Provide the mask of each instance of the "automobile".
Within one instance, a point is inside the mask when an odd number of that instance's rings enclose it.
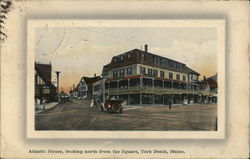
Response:
[[[117,99],[108,99],[103,103],[101,103],[101,108],[100,106],[101,112],[114,113],[120,113],[120,115],[123,111],[122,105],[120,104],[124,101]]]
[[[82,97],[83,100],[86,100],[87,98],[86,94],[85,96]]]
[[[70,97],[66,95],[62,95],[61,98],[61,102],[65,102],[63,103],[67,102],[70,102]]]

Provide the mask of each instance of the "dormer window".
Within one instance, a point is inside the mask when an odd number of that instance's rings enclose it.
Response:
[[[164,64],[166,65],[170,64],[168,62],[168,60],[164,59]]]
[[[124,57],[122,55],[120,59],[121,59],[122,62],[124,59]]]
[[[173,67],[173,63],[174,62],[170,61],[169,62],[170,67]]]
[[[160,64],[163,64],[164,62],[163,58],[160,58]]]
[[[128,59],[131,59],[131,54],[128,54]]]
[[[159,60],[160,61],[159,57],[155,56],[154,58],[154,62],[155,64],[159,64]]]
[[[145,59],[145,54],[143,53],[141,53],[141,58],[143,62]]]
[[[117,58],[114,58],[114,62],[117,62]]]
[[[176,68],[179,69],[180,67],[178,63],[176,63]]]

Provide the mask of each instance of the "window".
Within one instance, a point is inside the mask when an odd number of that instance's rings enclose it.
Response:
[[[178,74],[176,74],[176,80],[180,80],[180,75]]]
[[[152,75],[152,69],[148,68],[148,74],[151,75]]]
[[[169,75],[169,79],[173,79],[173,73],[170,72]]]
[[[122,55],[120,59],[122,62],[124,59],[124,57]]]
[[[160,77],[164,78],[165,76],[165,75],[164,71],[160,71]]]
[[[117,70],[113,70],[113,76],[114,78],[118,77],[118,71]]]
[[[173,67],[173,62],[171,61],[169,61],[169,66],[172,67]]]
[[[104,67],[104,71],[107,71],[109,69],[106,67]]]
[[[193,75],[193,80],[198,80],[198,76],[197,75]]]
[[[154,62],[155,64],[159,64],[160,62],[160,61],[159,57],[155,56],[154,58]]]
[[[127,70],[127,75],[131,75],[132,73],[132,67],[129,67],[125,70]]]
[[[128,54],[128,59],[131,59],[131,54]]]
[[[176,69],[179,69],[180,67],[180,66],[177,62],[176,64]]]
[[[124,76],[125,72],[125,69],[121,69],[120,72],[120,77]]]
[[[114,58],[114,62],[117,62],[117,58]]]
[[[162,65],[164,62],[163,58],[160,58],[160,64]]]
[[[181,66],[181,70],[184,70],[185,65],[183,63]]]
[[[186,77],[187,76],[183,75],[183,81],[186,81]]]
[[[153,70],[153,76],[157,77],[158,75],[158,70]]]
[[[141,66],[140,68],[140,72],[141,74],[145,74],[146,72],[146,68]]]
[[[141,53],[141,58],[143,62],[145,59],[145,54],[143,53]]]
[[[164,65],[166,65],[166,67],[169,63],[167,59],[164,59]]]

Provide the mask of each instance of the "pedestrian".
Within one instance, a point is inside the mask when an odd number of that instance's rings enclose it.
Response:
[[[97,102],[95,98],[94,99],[94,107],[97,108]]]
[[[39,105],[40,109],[43,109],[43,98],[41,96],[40,101],[40,105],[39,103],[40,107]]]
[[[39,110],[40,108],[40,102],[39,98],[36,98],[36,110]]]
[[[169,100],[169,109],[171,109],[172,102],[173,101]]]
[[[44,97],[42,99],[41,105],[42,103],[42,109],[45,110],[45,107],[46,101]]]
[[[91,103],[90,104],[90,108],[93,108],[94,106],[94,101],[93,97],[90,101]]]
[[[73,100],[71,94],[69,97],[69,102],[72,103],[73,103]]]

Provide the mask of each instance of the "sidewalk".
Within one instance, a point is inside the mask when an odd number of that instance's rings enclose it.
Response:
[[[35,114],[37,114],[45,111],[53,108],[59,103],[57,102],[50,102],[52,103],[48,103],[45,105],[45,109],[43,109],[35,110]]]
[[[140,108],[143,107],[152,106],[156,107],[167,106],[168,108],[169,104],[143,104],[141,105],[121,105],[125,108],[129,108],[138,107]],[[173,104],[170,106],[193,106],[203,104],[207,105],[208,104],[217,104],[215,103],[189,103],[187,104]]]

